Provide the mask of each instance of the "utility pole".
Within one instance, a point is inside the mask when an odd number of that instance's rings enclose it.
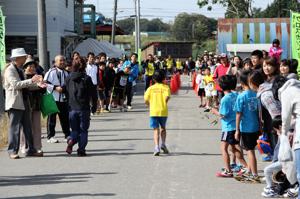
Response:
[[[138,27],[137,12],[137,0],[134,0],[135,10],[135,53],[138,53],[138,35],[137,37],[138,33]]]
[[[137,41],[138,51],[141,47],[141,43],[140,32],[140,0],[137,0]]]
[[[112,26],[112,30],[111,43],[112,44],[114,45],[115,43],[115,39],[116,27],[116,23],[117,9],[117,0],[114,0],[114,14]]]
[[[48,58],[47,49],[47,38],[46,19],[46,13],[45,0],[37,0],[38,16],[38,55],[40,60],[40,64],[45,70],[46,72],[49,68]]]

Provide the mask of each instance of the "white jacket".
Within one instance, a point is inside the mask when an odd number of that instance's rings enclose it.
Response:
[[[300,149],[300,128],[297,128],[300,124],[299,125],[300,119],[300,81],[294,79],[290,79],[279,89],[278,94],[280,100],[282,105],[282,132],[286,134],[286,136],[291,127],[292,116],[296,118],[296,133],[294,137],[294,149]]]

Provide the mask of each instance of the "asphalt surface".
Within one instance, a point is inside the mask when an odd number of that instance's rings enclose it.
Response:
[[[202,199],[210,198],[217,199],[250,199],[259,198],[264,184],[244,184],[232,179],[216,178],[215,173],[223,166],[219,147],[220,133],[220,124],[211,124],[216,118],[198,108],[199,101],[190,87],[188,79],[184,78],[183,86],[178,95],[172,96],[169,106],[169,117],[167,127],[167,145],[172,154],[153,157],[153,148],[152,131],[149,127],[148,111],[143,102],[143,95],[134,96],[133,110],[122,114],[116,110],[102,116],[93,116],[89,133],[89,143],[87,147],[88,157],[77,157],[76,153],[69,157],[65,152],[66,143],[50,144],[43,138],[43,149],[46,157],[40,158],[22,158],[18,160],[10,160],[4,148],[0,153],[0,198],[21,199],[56,198],[89,198],[122,199]],[[258,160],[258,167],[261,173],[265,164]],[[56,136],[62,140],[62,133],[58,132]]]

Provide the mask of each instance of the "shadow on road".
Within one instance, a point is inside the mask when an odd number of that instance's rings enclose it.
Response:
[[[149,128],[141,129],[135,129],[129,128],[123,129],[125,128],[120,129],[114,128],[116,129],[92,129],[88,131],[91,132],[122,132],[129,131],[127,132],[138,131],[153,131],[153,130]],[[177,128],[179,129],[171,128],[167,128],[167,131],[217,131],[221,130],[218,128],[207,128],[203,129],[193,128]],[[95,136],[99,136],[97,135],[92,135]],[[101,136],[101,134],[98,135]]]
[[[92,140],[89,140],[89,142],[115,142],[130,141],[139,141],[154,140],[151,138],[127,138],[123,139],[104,139],[94,140],[96,139]]]
[[[88,152],[100,152],[115,151],[131,151],[135,149],[130,148],[128,149],[89,149]],[[47,154],[51,153],[49,154],[60,153],[67,153],[64,151],[48,151],[43,153]]]
[[[106,172],[102,173],[71,173],[51,174],[40,175],[22,176],[0,176],[0,187],[7,186],[26,186],[41,185],[58,184],[67,183],[88,182],[88,179],[93,178],[92,176],[97,175],[109,175],[118,174],[115,172]]]
[[[116,196],[116,194],[112,193],[101,193],[97,194],[83,193],[74,193],[72,194],[49,194],[34,196],[27,196],[15,197],[11,197],[7,198],[7,197],[4,199],[42,199],[40,198],[49,199],[54,199],[67,198],[71,198],[80,196],[87,197],[91,197],[104,196],[102,197],[109,196]]]

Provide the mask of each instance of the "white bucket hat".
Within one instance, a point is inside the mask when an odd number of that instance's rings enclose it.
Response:
[[[11,53],[11,57],[9,58],[13,58],[27,56],[27,54],[24,49],[25,48],[15,48],[17,49],[12,49]]]

